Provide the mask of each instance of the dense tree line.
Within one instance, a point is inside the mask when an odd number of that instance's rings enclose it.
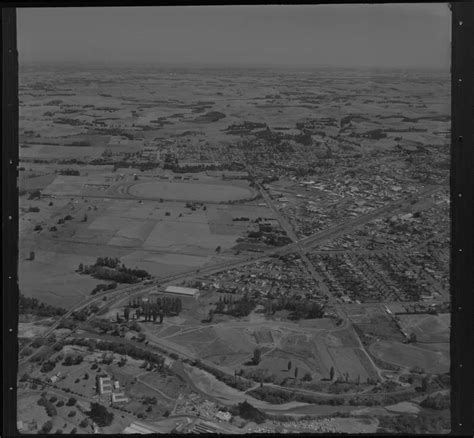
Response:
[[[94,289],[92,290],[91,295],[95,295],[98,292],[104,291],[111,290],[115,289],[117,287],[117,283],[115,282],[111,282],[113,283],[105,284],[100,284],[96,285]]]
[[[57,172],[61,175],[79,176],[80,175],[80,171],[76,169],[62,169]]]
[[[135,359],[145,360],[161,368],[164,363],[164,358],[160,355],[143,349],[130,344],[126,344],[118,342],[104,341],[98,341],[90,339],[78,338],[66,341],[70,344],[88,347],[88,348],[93,350],[110,351],[118,354],[127,355]]]
[[[170,161],[164,161],[163,169],[167,169],[172,171],[177,174],[190,173],[194,173],[208,171],[222,171],[226,170],[231,171],[240,171],[244,170],[244,167],[241,163],[235,162],[223,164],[207,164],[185,165],[181,165],[176,161]]]
[[[138,299],[134,299],[129,302],[129,306],[137,309],[136,311],[137,319],[144,315],[145,321],[156,321],[159,316],[161,324],[164,316],[178,316],[182,309],[182,300],[178,297],[157,297],[156,302],[142,302]]]
[[[46,304],[34,298],[27,297],[20,293],[19,302],[19,314],[31,314],[44,317],[61,316],[68,312],[66,309],[61,308]]]
[[[80,140],[82,141],[73,141],[71,144],[71,146],[91,146],[91,143],[88,141]]]

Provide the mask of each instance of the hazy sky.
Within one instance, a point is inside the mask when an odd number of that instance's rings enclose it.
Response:
[[[361,66],[441,68],[449,69],[450,57],[450,13],[447,4],[336,5],[310,5],[292,6],[282,5],[243,6],[70,8],[31,8],[18,10],[18,46],[21,62],[37,61],[100,62],[108,63],[115,62],[230,64]]]

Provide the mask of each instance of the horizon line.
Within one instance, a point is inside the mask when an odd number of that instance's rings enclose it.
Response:
[[[65,61],[53,60],[19,60],[18,67],[34,65],[51,66],[58,67],[56,66],[106,67],[110,68],[114,66],[157,67],[199,68],[219,68],[266,69],[332,69],[381,70],[425,70],[450,72],[449,66],[437,66],[399,65],[352,65],[330,64],[290,64],[268,63],[240,62],[197,62],[175,61],[134,61],[130,60],[102,61],[97,60],[91,61],[69,60]]]

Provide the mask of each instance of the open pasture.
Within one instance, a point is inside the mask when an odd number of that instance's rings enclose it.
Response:
[[[40,397],[40,393],[32,394],[28,393],[19,393],[17,399],[17,420],[26,423],[36,422],[38,430],[51,418],[46,414],[46,411],[44,407],[37,404]]]
[[[280,350],[271,351],[268,355],[263,355],[262,359],[258,367],[260,369],[267,369],[271,374],[275,375],[277,379],[294,378],[295,374],[295,369],[298,368],[298,372],[297,376],[300,380],[305,374],[315,375],[312,365],[312,361],[301,358],[297,358]],[[291,369],[288,371],[288,364],[291,360]]]
[[[154,181],[150,182],[137,183],[128,188],[128,193],[131,195],[141,199],[160,199],[188,201],[217,202],[236,200],[252,196],[252,191],[247,187],[228,184],[215,184],[174,182]]]
[[[220,361],[219,357],[223,356],[232,355],[237,353],[250,358],[256,344],[253,341],[250,335],[241,330],[223,327],[214,328],[205,326],[197,329],[191,329],[178,334],[167,337],[167,340],[182,346],[202,358],[211,360],[215,359]]]
[[[144,248],[150,250],[158,250],[162,251],[167,249],[172,251],[181,250],[185,250],[190,253],[200,249],[207,250],[207,255],[213,254],[219,245],[223,249],[233,247],[236,237],[227,235],[220,235],[212,234],[208,224],[198,223],[191,223],[177,222],[173,220],[167,221],[159,221],[155,226],[144,243]]]
[[[41,190],[51,184],[55,179],[56,175],[52,173],[48,174],[29,178],[19,178],[19,189],[22,190],[32,191],[33,190]],[[21,172],[20,175],[21,177]]]
[[[78,303],[83,299],[90,295],[91,290],[96,286],[99,281],[89,276],[81,275],[75,272],[80,263],[93,263],[95,258],[82,256],[71,253],[66,254],[53,251],[47,251],[35,249],[35,260],[31,261],[25,261],[26,256],[20,259],[19,268],[19,284],[20,292],[28,296],[33,297],[50,304],[67,308]]]
[[[349,374],[349,380],[354,381],[360,376],[361,381],[364,382],[369,377],[371,377],[370,368],[369,373],[361,361],[354,348],[344,347],[334,348],[330,346],[329,351],[333,361],[337,376],[341,376],[341,377],[347,373]]]
[[[390,342],[379,340],[374,343],[369,347],[372,354],[384,361],[409,369],[417,366],[424,369],[427,373],[441,373],[449,371],[449,366],[450,362],[449,355],[444,352],[436,352],[425,349],[419,347],[392,341]]]
[[[163,374],[154,372],[156,373],[149,373],[140,376],[140,381],[145,383],[158,390],[160,395],[165,394],[167,401],[173,400],[177,399],[180,393],[185,394],[189,392],[189,389],[183,381],[175,375],[169,374]]]
[[[86,181],[84,177],[80,176],[58,175],[51,184],[50,184],[43,190],[43,194],[52,195],[80,195]]]
[[[437,343],[449,342],[450,338],[450,314],[442,314],[438,315],[399,315],[400,324],[407,333],[414,333],[418,342]]]

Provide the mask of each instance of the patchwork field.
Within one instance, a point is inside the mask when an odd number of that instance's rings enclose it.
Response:
[[[234,257],[230,250],[236,243],[237,238],[245,232],[248,226],[233,226],[232,217],[242,215],[246,207],[211,203],[208,210],[203,206],[193,209],[186,207],[185,202],[123,199],[112,190],[106,199],[107,186],[127,188],[130,184],[115,179],[133,179],[133,173],[117,174],[102,173],[98,175],[93,169],[83,175],[46,175],[26,180],[25,185],[30,188],[37,186],[50,196],[37,200],[21,199],[22,213],[20,221],[20,286],[22,293],[43,299],[47,302],[58,304],[63,298],[68,307],[83,298],[100,282],[92,278],[74,273],[80,263],[93,264],[98,256],[117,257],[128,266],[141,268],[156,276],[165,276],[203,267],[220,261],[220,257]],[[131,185],[138,195],[151,196],[155,189],[163,190],[173,197],[178,196],[194,201],[200,193],[204,193],[203,198],[217,202],[251,196],[253,192],[242,181],[232,184],[216,180],[204,175],[201,183],[166,183],[162,182],[142,183],[145,192],[141,193],[141,184]],[[32,261],[25,260],[34,247],[36,258]],[[164,198],[166,194],[157,192],[156,198]],[[67,215],[73,217],[67,221],[60,223]],[[38,212],[30,212],[31,207],[38,207]]]

